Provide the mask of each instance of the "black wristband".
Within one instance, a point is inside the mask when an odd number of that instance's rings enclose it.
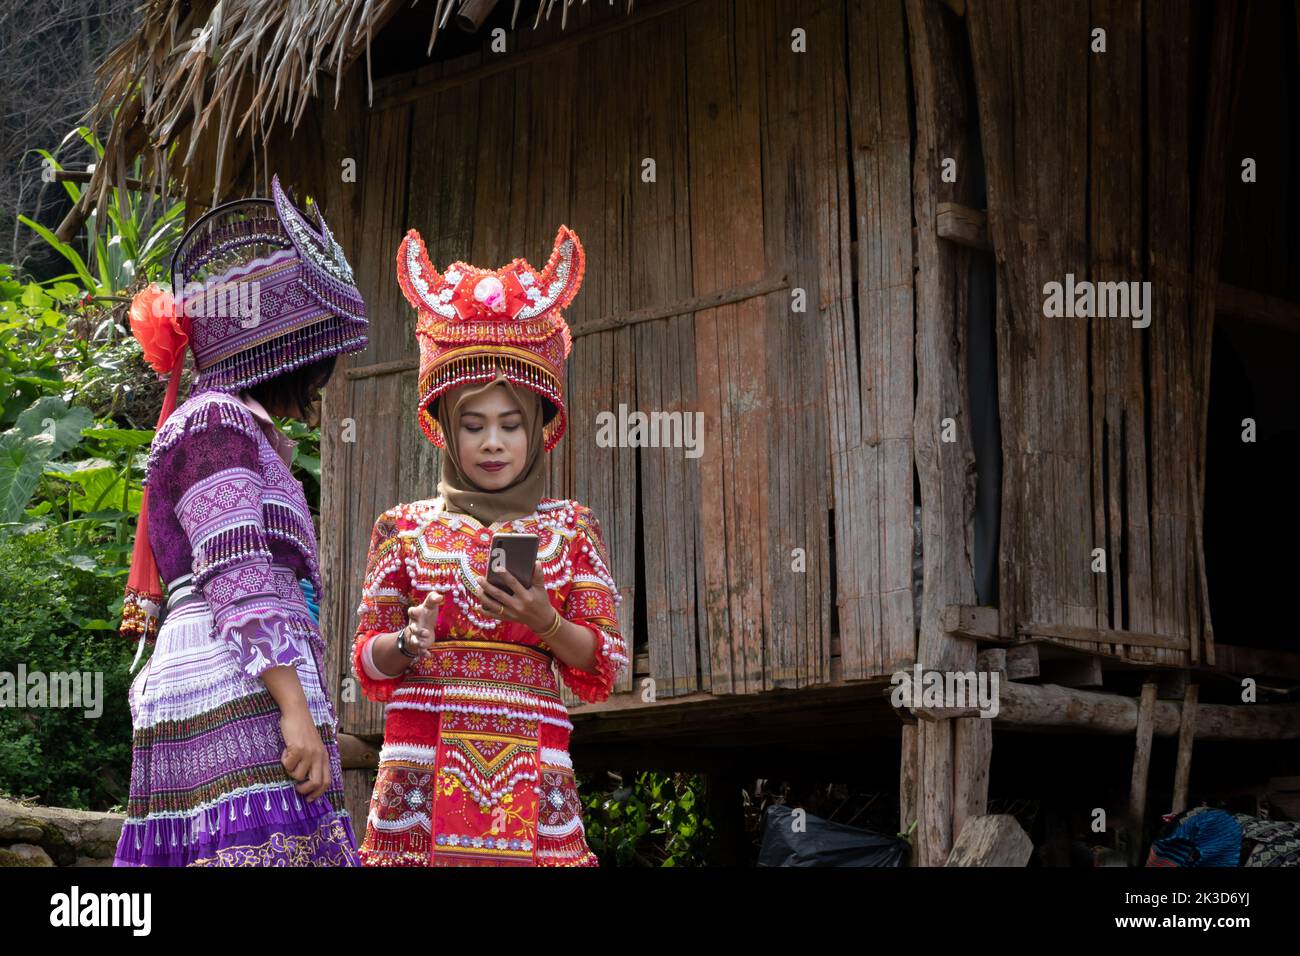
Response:
[[[397,640],[397,648],[399,652],[410,659],[415,659],[419,657],[418,653],[409,653],[405,647],[405,638],[409,624],[399,632],[399,636]]]

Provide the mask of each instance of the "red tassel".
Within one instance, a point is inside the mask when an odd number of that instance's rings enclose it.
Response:
[[[156,638],[162,601],[162,584],[158,567],[148,536],[148,489],[146,485],[143,493],[123,607],[120,633],[125,637],[151,642]],[[183,373],[188,337],[181,328],[182,339],[173,338],[169,343],[174,360],[157,427],[161,428],[176,408],[180,382]],[[143,313],[137,327],[137,311],[142,313],[146,310],[135,308],[141,297],[137,295],[137,302],[133,302],[132,317],[133,334],[145,345],[141,335],[160,328],[163,321],[175,328],[179,323],[162,309],[156,311],[159,323],[149,323]]]

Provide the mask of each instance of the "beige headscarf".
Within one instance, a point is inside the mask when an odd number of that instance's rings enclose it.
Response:
[[[485,525],[531,515],[536,511],[545,488],[546,473],[543,449],[543,416],[540,396],[531,390],[518,387],[500,372],[493,381],[477,386],[461,386],[442,395],[437,404],[438,419],[445,439],[445,448],[441,449],[441,474],[438,489],[448,511],[469,515]],[[462,468],[457,447],[459,416],[467,401],[499,385],[506,389],[521,412],[528,439],[525,466],[518,478],[506,488],[495,491],[484,490],[468,478]]]

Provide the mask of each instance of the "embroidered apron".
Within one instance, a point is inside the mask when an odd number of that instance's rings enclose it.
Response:
[[[599,865],[586,843],[568,746],[572,726],[559,693],[550,653],[522,644],[473,640],[438,640],[434,653],[416,663],[386,710],[386,743],[382,751],[363,854],[371,865],[494,866]],[[430,727],[436,727],[436,745],[402,742],[430,739]]]

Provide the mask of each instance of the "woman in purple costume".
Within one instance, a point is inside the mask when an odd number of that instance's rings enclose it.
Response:
[[[324,673],[325,648],[310,601],[321,594],[315,533],[301,484],[290,473],[293,444],[274,427],[269,412],[314,421],[318,397],[338,354],[359,351],[368,344],[365,308],[344,255],[320,216],[318,229],[289,201],[273,177],[273,200],[246,199],[216,207],[190,227],[171,260],[175,301],[155,287],[135,298],[131,323],[151,365],[172,375],[160,423],[147,460],[146,494],[123,614],[123,632],[157,644],[132,685],[133,761],[127,814],[114,866],[304,866],[359,865],[353,829],[344,805],[336,717]],[[195,359],[191,397],[174,407],[187,347]],[[161,581],[168,582],[161,627],[156,616],[163,607]]]

